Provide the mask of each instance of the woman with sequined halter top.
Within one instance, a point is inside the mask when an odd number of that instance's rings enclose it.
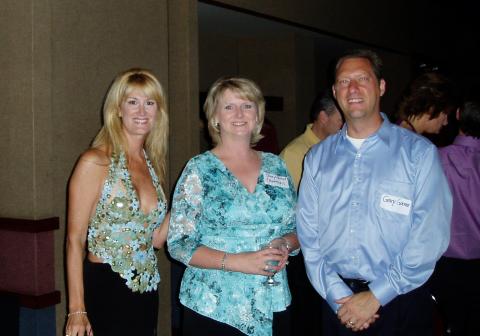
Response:
[[[168,122],[164,92],[160,83],[148,70],[132,69],[119,74],[112,83],[106,97],[103,109],[104,124],[94,141],[92,147],[80,156],[71,178],[69,187],[68,226],[66,246],[69,312],[65,332],[66,336],[103,335],[156,335],[158,307],[158,297],[157,286],[160,280],[154,248],[160,248],[165,243],[168,227],[167,202],[162,186],[165,182],[165,161],[167,148]]]
[[[262,93],[255,83],[246,78],[220,78],[210,88],[204,107],[207,119],[209,132],[215,145],[213,149],[196,156],[188,162],[176,186],[172,202],[171,218],[167,242],[170,255],[187,266],[183,276],[180,291],[180,300],[184,307],[183,336],[235,336],[239,335],[270,336],[290,335],[289,312],[287,308],[291,301],[285,267],[289,254],[297,254],[299,246],[296,234],[295,217],[296,189],[282,159],[274,154],[254,150],[252,146],[261,138],[260,131],[265,117],[265,103]]]

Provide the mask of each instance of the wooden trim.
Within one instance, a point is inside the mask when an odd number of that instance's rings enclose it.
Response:
[[[31,295],[27,294],[15,293],[7,291],[0,290],[0,295],[5,295],[14,297],[18,298],[19,306],[34,309],[40,309],[55,305],[61,302],[61,296],[60,291],[56,290],[52,292],[40,295]]]
[[[43,219],[36,220],[30,219],[21,219],[0,217],[0,230],[6,231],[23,232],[37,233],[41,232],[57,230],[59,227],[59,217],[54,217]]]

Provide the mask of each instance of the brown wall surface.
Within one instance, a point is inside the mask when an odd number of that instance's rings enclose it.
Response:
[[[103,98],[113,77],[119,72],[131,67],[143,67],[151,69],[157,76],[167,91],[169,86],[168,67],[168,0],[139,0],[134,3],[125,0],[105,1],[63,1],[8,0],[3,2],[0,17],[0,27],[2,46],[0,61],[2,72],[0,99],[4,102],[0,115],[0,150],[2,154],[0,181],[0,215],[5,217],[26,218],[60,217],[60,230],[55,232],[55,273],[56,286],[62,293],[62,301],[57,307],[57,334],[62,336],[66,310],[64,270],[64,249],[67,182],[79,153],[86,149],[101,125],[101,108]],[[168,262],[163,251],[159,253],[162,279],[161,288],[159,331],[161,335],[169,335],[170,311]]]

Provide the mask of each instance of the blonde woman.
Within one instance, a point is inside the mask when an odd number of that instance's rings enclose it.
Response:
[[[68,317],[66,328],[66,336],[101,335],[156,335],[158,304],[157,286],[160,280],[154,248],[159,248],[165,243],[168,225],[162,221],[168,222],[166,198],[163,189],[165,182],[165,162],[167,147],[168,125],[165,96],[161,85],[151,72],[141,69],[131,69],[118,75],[111,85],[106,97],[103,110],[104,125],[93,142],[92,147],[80,156],[69,183],[68,228],[66,250],[68,286]]]
[[[252,147],[260,138],[260,133],[265,113],[263,95],[256,84],[246,78],[223,78],[214,83],[210,90],[204,107],[208,123],[209,132],[215,144],[213,149],[190,159],[177,184],[173,200],[168,241],[169,251],[172,257],[184,263],[187,267],[183,277],[180,292],[180,301],[185,306],[183,330],[184,335],[226,336],[239,335],[289,335],[290,329],[287,309],[291,300],[286,274],[285,266],[289,253],[297,250],[299,246],[295,231],[295,213],[296,193],[294,185],[284,163],[278,156],[268,153],[255,151]],[[268,242],[278,242],[274,248],[262,249]],[[267,282],[268,275],[274,277]]]

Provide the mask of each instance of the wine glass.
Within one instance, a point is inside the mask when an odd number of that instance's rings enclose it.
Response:
[[[279,238],[273,240],[262,246],[262,249],[276,249],[280,250],[285,247],[285,242],[281,239],[277,239]],[[279,285],[281,283],[274,279],[276,272],[275,270],[269,268],[269,269],[265,271],[273,273],[269,275],[263,284],[264,286],[271,287]],[[279,262],[278,260],[269,260],[265,263],[270,266],[278,266]]]

